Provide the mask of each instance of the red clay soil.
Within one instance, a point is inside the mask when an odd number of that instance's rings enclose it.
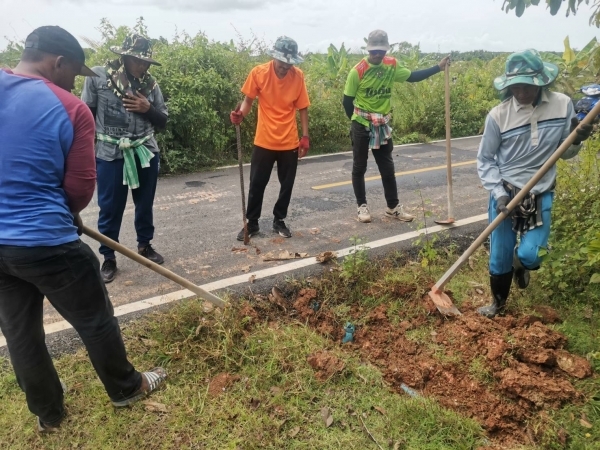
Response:
[[[355,309],[350,315],[358,323],[353,344],[343,345],[358,352],[381,370],[395,392],[403,393],[400,386],[403,382],[423,395],[435,398],[441,405],[479,421],[495,444],[530,443],[535,434],[533,430],[527,428],[528,421],[546,408],[557,408],[566,403],[580,400],[581,396],[572,385],[573,378],[591,377],[592,370],[588,361],[563,349],[566,342],[565,336],[548,328],[546,324],[561,321],[556,312],[548,307],[537,309],[538,315],[516,317],[508,315],[491,320],[481,316],[467,306],[462,317],[446,319],[438,315],[435,307],[428,298],[423,299],[424,312],[416,318],[391,324],[386,305],[381,305],[366,315]],[[293,305],[298,319],[339,343],[344,335],[343,327],[326,305],[317,307],[318,297],[315,289],[302,289]],[[315,370],[317,379],[326,380],[343,368],[343,362],[324,351],[309,357],[309,363]],[[406,333],[417,328],[428,331],[411,340]]]

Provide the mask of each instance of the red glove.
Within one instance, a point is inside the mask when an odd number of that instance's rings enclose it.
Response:
[[[241,121],[242,123],[244,117],[241,111],[239,110],[235,110],[237,111],[232,111],[230,114],[230,120],[232,124],[237,125],[241,124]]]
[[[299,146],[299,158],[303,157],[307,154],[310,147],[309,137],[308,136],[304,136],[300,139]]]

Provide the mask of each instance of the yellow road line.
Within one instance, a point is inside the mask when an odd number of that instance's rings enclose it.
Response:
[[[430,171],[446,169],[446,165],[441,166],[437,166],[395,173],[396,177],[426,172]],[[312,187],[313,190],[321,190],[330,188],[335,187],[343,186],[352,184],[352,181],[345,181],[341,182],[333,183],[322,185]],[[477,163],[475,159],[468,161],[457,163],[452,164],[452,167],[456,167],[469,165]],[[381,179],[381,176],[373,176],[365,178],[365,181],[371,181]]]

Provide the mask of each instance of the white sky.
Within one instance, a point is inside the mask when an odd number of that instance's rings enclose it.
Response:
[[[0,49],[6,47],[7,39],[22,40],[35,28],[44,25],[59,25],[78,37],[100,38],[98,27],[101,18],[108,18],[113,25],[134,26],[136,17],[143,16],[148,26],[150,36],[172,38],[176,30],[185,31],[193,35],[201,31],[210,39],[221,41],[236,40],[236,30],[246,39],[251,39],[252,33],[270,43],[283,34],[296,39],[301,51],[324,51],[331,42],[337,46],[345,41],[347,47],[359,49],[370,30],[380,28],[387,31],[391,42],[407,41],[413,44],[420,43],[422,52],[483,49],[493,51],[516,51],[527,48],[535,48],[541,51],[562,51],[564,37],[569,35],[572,47],[581,48],[600,31],[588,25],[590,7],[584,6],[576,16],[566,18],[563,10],[553,17],[543,6],[529,8],[521,19],[501,11],[502,0],[208,0],[0,0]]]

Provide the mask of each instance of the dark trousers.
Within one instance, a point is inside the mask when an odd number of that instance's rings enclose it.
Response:
[[[274,151],[255,146],[252,154],[250,176],[250,182],[247,211],[247,217],[248,221],[257,222],[261,215],[261,212],[265,189],[269,181],[275,162],[277,162],[277,172],[279,181],[281,186],[279,196],[273,210],[274,218],[281,220],[286,218],[289,205],[295,180],[298,162],[298,149],[283,151]]]
[[[353,160],[352,181],[354,191],[358,206],[367,203],[366,197],[365,178],[369,149],[369,145],[370,133],[369,128],[355,121],[352,121]],[[382,179],[385,197],[388,207],[392,209],[396,207],[399,203],[394,163],[392,156],[393,146],[392,138],[387,143],[372,151]]]
[[[124,159],[109,161],[96,159],[97,169],[98,203],[100,210],[98,222],[98,228],[99,232],[118,242],[123,215],[126,205],[129,187],[123,184],[123,171]],[[154,157],[150,161],[150,167],[142,169],[137,155],[135,157],[140,187],[131,190],[135,208],[135,214],[134,223],[137,235],[138,247],[142,247],[150,243],[154,236],[153,213],[153,206],[158,178],[159,156],[156,152]],[[113,250],[101,244],[100,253],[107,259],[116,257]]]
[[[47,424],[54,424],[64,416],[63,394],[59,379],[45,343],[45,335],[43,327],[43,301],[45,296],[54,307],[77,331],[86,347],[90,359],[110,398],[114,400],[120,400],[134,393],[141,385],[141,376],[128,361],[117,320],[113,314],[113,308],[101,277],[98,259],[88,245],[78,240],[73,242],[53,247],[26,247],[0,246],[0,328],[5,336],[17,382],[25,394],[29,410]]]

